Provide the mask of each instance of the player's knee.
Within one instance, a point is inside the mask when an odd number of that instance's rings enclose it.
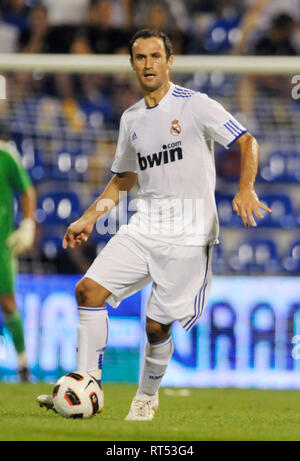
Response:
[[[92,280],[87,278],[82,278],[76,285],[75,291],[77,302],[79,306],[93,307],[97,307],[103,305],[105,300],[105,297],[101,290],[102,287]]]
[[[1,295],[0,298],[0,303],[2,310],[5,314],[11,314],[16,311],[16,304],[14,295]]]
[[[79,306],[84,305],[84,303],[87,297],[87,295],[85,287],[84,279],[82,279],[76,284],[75,291],[76,299]]]
[[[171,330],[170,332],[171,325],[164,325],[157,322],[148,318],[146,320],[146,332],[148,340],[151,343],[162,341],[167,338],[170,334]]]

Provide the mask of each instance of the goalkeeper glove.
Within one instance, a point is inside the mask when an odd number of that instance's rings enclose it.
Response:
[[[32,247],[34,241],[35,233],[35,223],[31,218],[27,218],[22,220],[20,224],[18,229],[13,232],[7,240],[7,243],[11,248],[13,255],[16,256],[28,250]]]

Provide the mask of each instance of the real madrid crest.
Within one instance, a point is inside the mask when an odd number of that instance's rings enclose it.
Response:
[[[180,134],[182,130],[178,120],[173,120],[172,123],[170,130],[171,134],[174,136],[178,136]]]

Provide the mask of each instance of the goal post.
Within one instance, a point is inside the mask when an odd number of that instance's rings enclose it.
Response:
[[[61,73],[74,73],[79,71],[81,73],[128,73],[132,72],[129,62],[129,57],[124,55],[92,55],[36,54],[0,54],[0,72],[33,72],[37,70],[56,74]],[[196,72],[206,72],[219,71],[230,74],[232,73],[240,75],[248,74],[249,75],[290,75],[300,72],[300,57],[278,56],[280,57],[264,56],[253,56],[187,55],[175,55],[174,59],[173,72],[187,73]]]

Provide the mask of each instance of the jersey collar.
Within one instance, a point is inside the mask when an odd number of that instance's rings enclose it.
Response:
[[[168,91],[167,92],[157,105],[150,107],[147,106],[145,100],[144,101],[145,105],[145,109],[150,112],[152,111],[150,110],[154,110],[159,107],[160,109],[166,112],[169,112],[170,110],[170,97],[174,89],[175,85],[171,82],[170,81],[170,86]]]

